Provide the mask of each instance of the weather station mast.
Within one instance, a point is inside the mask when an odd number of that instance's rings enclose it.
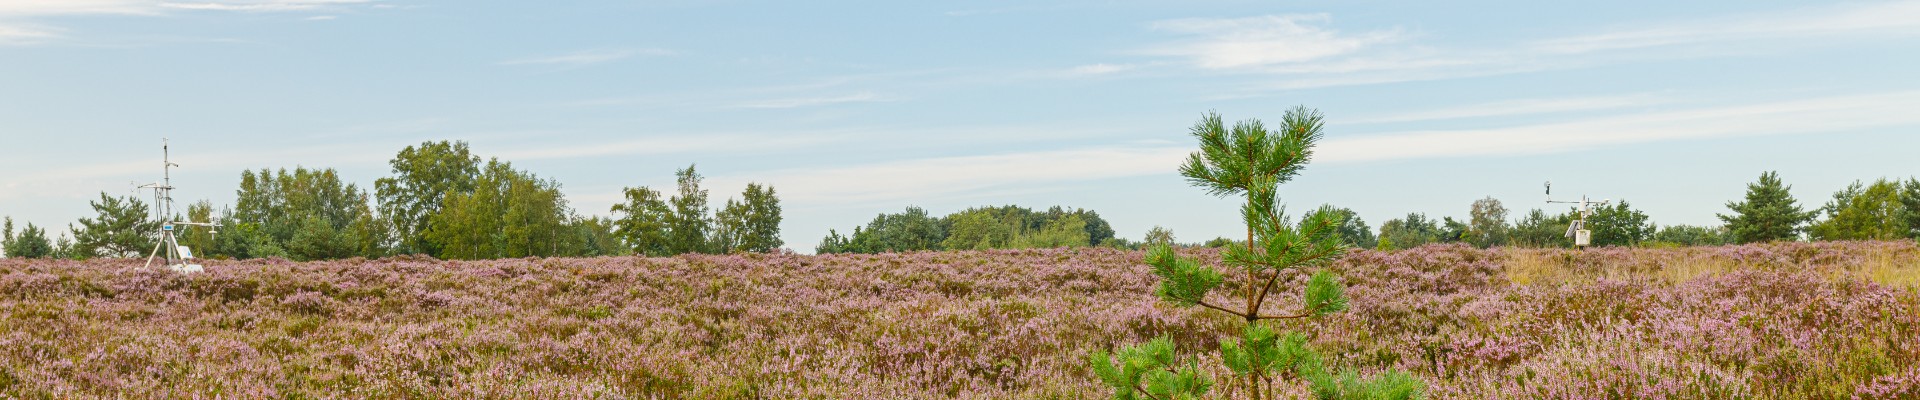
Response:
[[[1582,195],[1580,201],[1554,201],[1551,196],[1551,181],[1545,183],[1547,197],[1546,202],[1550,204],[1560,203],[1565,204],[1578,204],[1578,219],[1570,223],[1564,236],[1573,239],[1576,248],[1583,248],[1591,245],[1591,230],[1587,229],[1587,219],[1593,212],[1592,206],[1597,205],[1604,207],[1610,203],[1610,199],[1606,199],[1596,202],[1590,200],[1586,195]]]
[[[156,216],[155,221],[160,221],[160,235],[154,249],[150,254],[143,268],[151,268],[155,260],[163,260],[162,264],[171,270],[183,273],[203,272],[204,266],[190,263],[194,258],[190,249],[179,244],[176,234],[186,228],[196,226],[210,228],[210,235],[217,235],[220,224],[211,222],[174,221],[172,190],[170,170],[180,165],[170,162],[170,146],[167,139],[163,137],[163,181],[156,183],[152,183],[140,186],[136,189],[153,189]]]

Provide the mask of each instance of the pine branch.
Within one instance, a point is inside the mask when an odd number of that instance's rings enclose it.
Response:
[[[1157,400],[1164,400],[1159,397],[1154,395],[1138,383],[1136,383],[1135,388],[1137,390],[1141,393],[1152,399]]]
[[[1245,318],[1248,314],[1241,312],[1228,309],[1205,302],[1203,299],[1196,299],[1195,302],[1199,305],[1231,314],[1240,317]]]

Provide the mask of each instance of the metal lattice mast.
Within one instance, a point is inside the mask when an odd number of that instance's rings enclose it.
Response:
[[[150,268],[155,258],[164,258],[163,264],[178,271],[187,272],[197,271],[202,267],[187,263],[192,257],[190,250],[178,244],[177,233],[186,226],[201,226],[209,228],[211,235],[217,235],[219,224],[211,222],[174,221],[173,199],[171,192],[174,188],[171,184],[171,169],[180,166],[170,161],[170,144],[168,139],[163,138],[163,182],[141,186],[141,187],[154,189],[156,220],[161,222],[161,231],[153,252],[151,252],[146,265]]]

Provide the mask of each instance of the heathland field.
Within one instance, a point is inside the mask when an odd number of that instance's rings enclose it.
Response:
[[[1238,321],[1221,313],[1175,307],[1153,296],[1157,282],[1139,252],[1102,249],[1053,249],[824,256],[760,255],[436,261],[398,258],[298,263],[275,260],[209,263],[206,273],[187,275],[139,269],[139,260],[0,260],[0,398],[1104,398],[1112,395],[1089,371],[1087,354],[1166,335],[1224,384],[1231,377],[1211,350],[1238,333]],[[1563,250],[1431,246],[1392,252],[1354,251],[1330,267],[1347,282],[1350,310],[1318,318],[1274,322],[1275,327],[1311,333],[1310,343],[1334,365],[1373,372],[1395,367],[1425,380],[1429,398],[1679,398],[1917,398],[1920,394],[1920,254],[1914,242],[1824,242],[1691,248]],[[1210,261],[1220,256],[1211,249],[1185,251]],[[1296,307],[1297,298],[1282,298],[1276,307]],[[1304,386],[1282,387],[1284,393],[1305,394]]]

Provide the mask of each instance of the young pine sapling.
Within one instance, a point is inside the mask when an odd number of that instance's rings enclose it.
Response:
[[[1261,321],[1317,317],[1347,309],[1343,283],[1331,272],[1316,269],[1308,280],[1297,312],[1278,312],[1267,303],[1277,284],[1294,270],[1323,267],[1346,253],[1348,246],[1336,232],[1345,216],[1329,205],[1307,215],[1296,225],[1288,223],[1277,195],[1278,186],[1296,177],[1312,157],[1314,144],[1322,135],[1322,114],[1304,107],[1287,110],[1280,130],[1270,131],[1258,120],[1241,121],[1228,128],[1217,113],[1208,113],[1190,131],[1202,146],[1179,169],[1189,182],[1217,196],[1243,195],[1242,217],[1247,225],[1247,243],[1227,247],[1222,260],[1229,272],[1225,274],[1192,258],[1179,256],[1169,245],[1151,247],[1144,260],[1162,281],[1156,292],[1161,299],[1182,307],[1199,306],[1239,317],[1244,323],[1240,339],[1220,341],[1220,358],[1233,375],[1231,383],[1252,398],[1263,399],[1273,390],[1274,378],[1289,377],[1306,380],[1318,398],[1419,398],[1422,384],[1410,375],[1393,371],[1367,381],[1350,372],[1329,374],[1319,354],[1307,347],[1307,336],[1296,332],[1278,333]],[[1115,390],[1115,399],[1179,399],[1203,397],[1213,384],[1191,359],[1182,364],[1169,339],[1163,337],[1139,346],[1124,348],[1112,354],[1097,350],[1091,357],[1094,373]],[[1237,295],[1240,301],[1224,299]]]

